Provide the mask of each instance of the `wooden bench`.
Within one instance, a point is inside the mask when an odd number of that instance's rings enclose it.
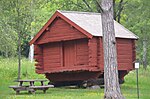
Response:
[[[13,88],[14,90],[15,92],[16,90],[16,94],[19,94],[21,90],[22,91],[28,90],[28,92],[31,92],[35,90],[29,88],[29,86],[11,86],[8,88]]]
[[[43,91],[45,94],[47,89],[48,90],[50,88],[55,87],[52,85],[46,85],[43,83],[47,81],[48,80],[36,79],[30,79],[26,80],[19,80],[15,82],[19,82],[17,87],[17,85],[15,86],[11,86],[8,88],[13,88],[14,90],[15,92],[16,90],[16,94],[19,94],[21,90],[22,91],[28,91],[30,93],[35,93],[37,89],[38,90],[43,90]],[[35,86],[35,82],[40,82],[41,84],[39,86]],[[30,84],[28,85],[23,85],[24,82],[28,82]]]
[[[52,85],[44,85],[42,86],[31,86],[28,88],[33,90],[32,94],[33,92],[34,94],[36,90],[43,90],[44,93],[46,93],[46,91],[50,88],[55,87]]]
[[[36,91],[37,90],[43,90],[44,93],[46,93],[46,91],[50,88],[55,87],[52,85],[46,85],[42,86],[11,86],[8,88],[13,88],[14,90],[14,92],[15,90],[17,95],[18,93],[19,95],[20,91],[25,91],[26,90],[30,93],[34,94]]]

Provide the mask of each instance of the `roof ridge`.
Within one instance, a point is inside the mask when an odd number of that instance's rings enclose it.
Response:
[[[100,13],[94,12],[85,12],[75,11],[71,11],[61,10],[57,10],[58,12],[63,13],[71,13],[84,14],[89,14],[100,15]]]

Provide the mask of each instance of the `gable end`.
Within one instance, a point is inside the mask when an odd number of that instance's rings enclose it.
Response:
[[[55,19],[51,24],[36,41],[37,44],[42,44],[50,42],[56,42],[61,41],[72,40],[76,39],[87,38],[87,36],[82,33],[78,30],[69,24],[64,20],[61,18],[59,17]]]
[[[57,10],[54,14],[42,28],[35,36],[29,43],[31,45],[32,44],[36,44],[34,43],[38,40],[37,39],[41,38],[40,37],[44,32],[44,31],[48,29],[48,28],[51,24],[51,22],[52,24],[54,20],[58,17],[62,18],[64,20],[69,24],[74,27],[78,30],[89,38],[92,38],[93,36],[85,30],[80,27],[76,24],[63,15],[58,11]]]

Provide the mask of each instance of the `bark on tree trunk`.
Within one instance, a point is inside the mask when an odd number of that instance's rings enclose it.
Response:
[[[18,79],[17,77],[18,81],[21,77],[21,33],[18,33]]]
[[[115,35],[114,27],[113,12],[113,0],[102,0],[101,5],[102,10],[103,10],[101,14],[102,16],[102,22],[103,38],[103,48],[105,49],[104,52],[104,72],[105,86],[104,95],[104,99],[124,99],[124,98],[121,93],[119,83],[118,77],[117,60],[116,44]]]
[[[147,40],[144,39],[143,42],[143,67],[146,71],[147,65]]]

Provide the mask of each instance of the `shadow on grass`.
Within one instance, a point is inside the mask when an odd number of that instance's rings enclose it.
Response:
[[[40,92],[41,91],[36,91],[34,94],[23,91],[23,92],[18,93],[20,94],[13,93],[9,93],[9,95],[13,95],[14,97],[14,95],[18,96],[25,95],[32,95],[30,96],[34,95],[39,94],[37,95],[42,95],[51,94],[53,92],[49,92],[43,93],[42,91]]]

